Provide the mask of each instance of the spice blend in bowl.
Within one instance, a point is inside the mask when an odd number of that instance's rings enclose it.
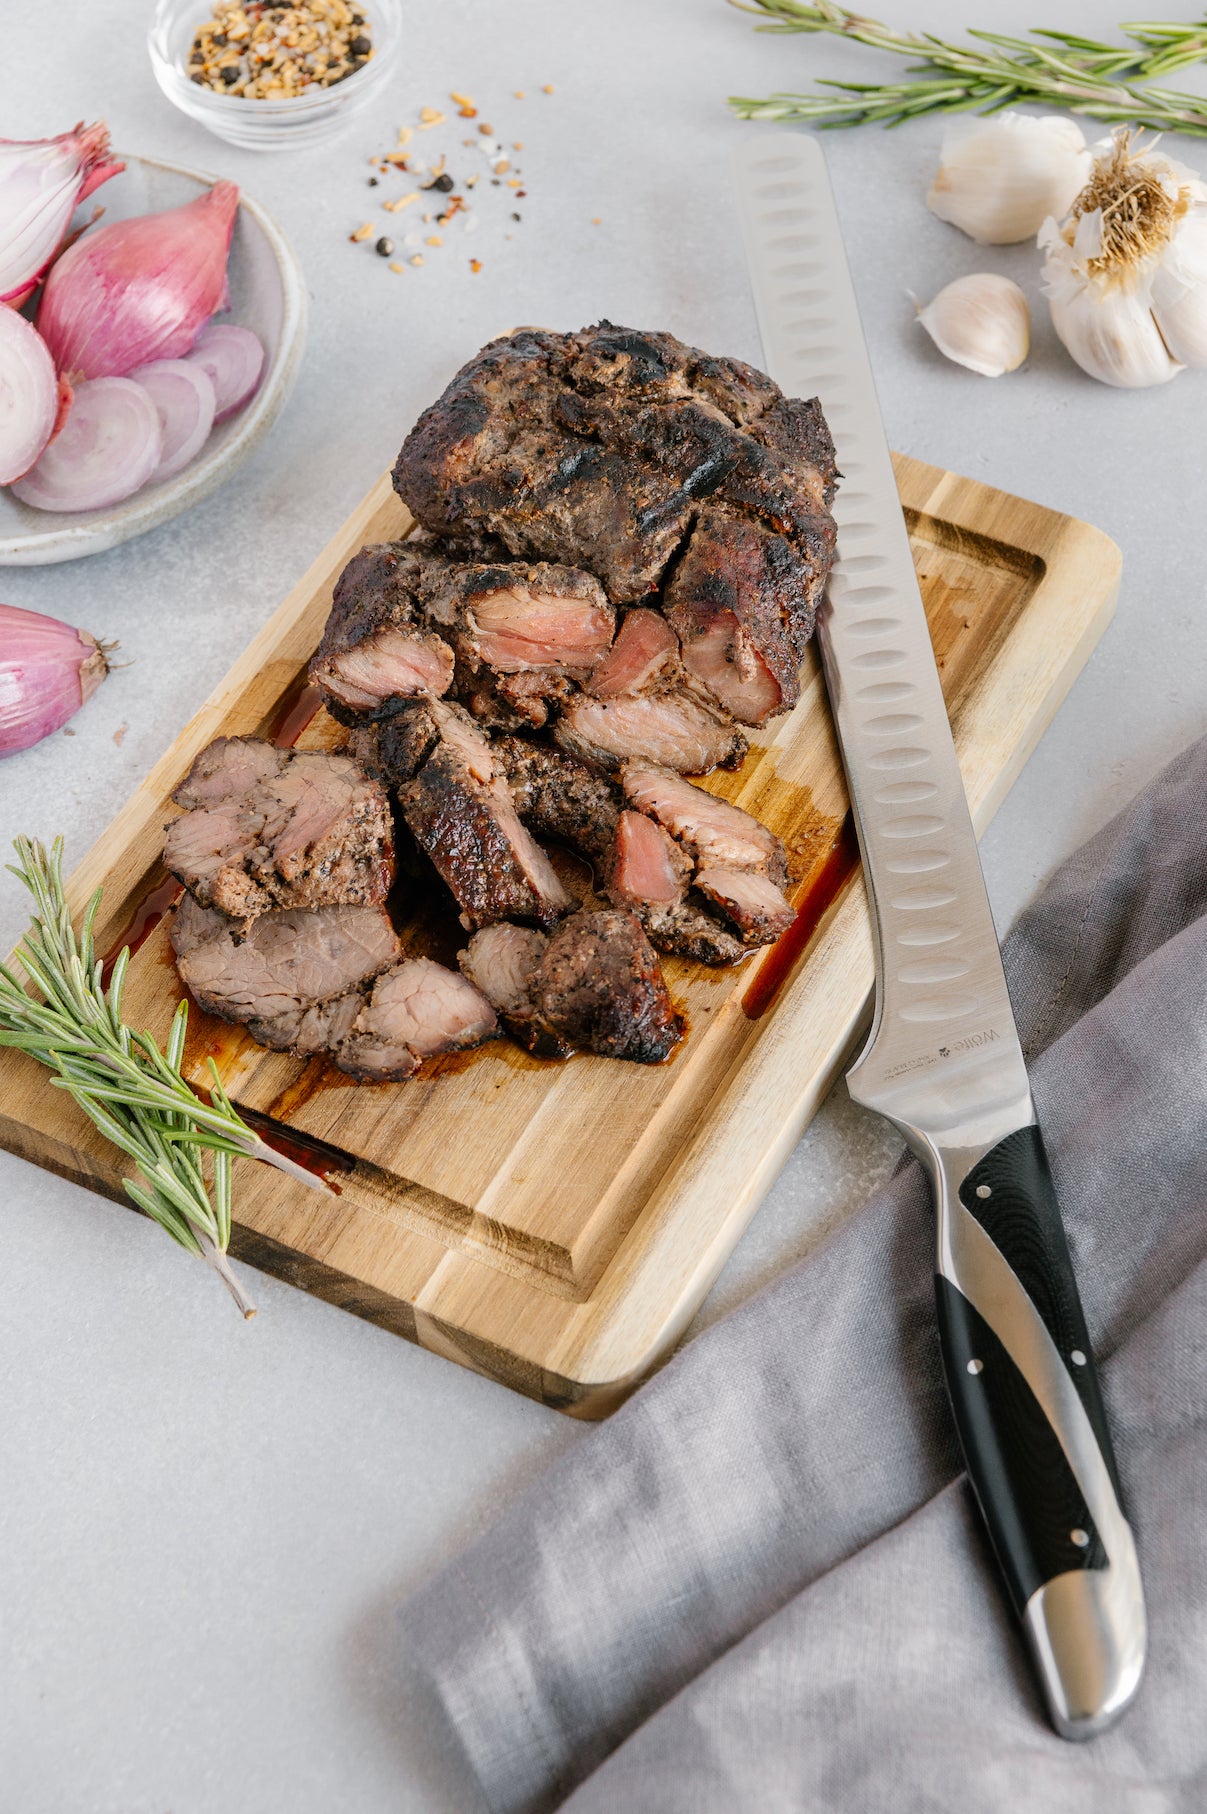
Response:
[[[248,0],[157,0],[148,36],[149,55],[158,86],[183,113],[227,141],[246,149],[304,148],[332,137],[387,88],[401,43],[401,0],[300,0],[292,6]]]
[[[372,32],[364,12],[342,0],[301,0],[295,5],[240,4],[238,0],[216,0],[212,18],[197,29],[188,58],[188,78],[195,84],[229,96],[253,99],[289,98],[343,81],[365,65],[373,54]]]

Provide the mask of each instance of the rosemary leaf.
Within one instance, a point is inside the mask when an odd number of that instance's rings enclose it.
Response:
[[[743,118],[804,121],[820,129],[880,121],[892,125],[928,112],[992,111],[1009,104],[1038,103],[1072,110],[1107,123],[1124,122],[1207,137],[1207,98],[1155,85],[1153,79],[1207,58],[1207,22],[1130,22],[1120,28],[1131,44],[1111,44],[1047,28],[1019,38],[982,30],[969,30],[970,44],[951,43],[930,34],[903,32],[825,0],[728,0],[737,9],[759,17],[758,30],[779,33],[829,34],[912,59],[908,81],[878,84],[826,81],[807,94],[784,92],[761,98],[730,97],[729,106]]]

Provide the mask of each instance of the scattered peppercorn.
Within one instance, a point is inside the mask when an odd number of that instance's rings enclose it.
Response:
[[[387,237],[383,236],[376,241],[375,250],[379,256],[387,258],[392,257],[394,250],[394,242]]]
[[[454,186],[453,178],[448,173],[440,173],[431,182],[421,185],[423,189],[429,191],[433,190],[443,193],[450,193]]]
[[[370,177],[368,180],[368,186],[373,187],[378,186],[379,179],[376,177]]]

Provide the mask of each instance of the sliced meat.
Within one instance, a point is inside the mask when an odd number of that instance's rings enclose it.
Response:
[[[643,607],[629,610],[625,615],[611,650],[590,677],[586,690],[599,699],[644,691],[679,653],[678,637],[658,611]]]
[[[497,926],[477,934],[459,960],[463,969],[482,989],[502,1016],[510,1033],[530,1049],[546,1052],[576,1047],[602,1055],[650,1063],[664,1060],[684,1033],[684,1023],[673,1007],[654,951],[634,914],[614,909],[596,913],[580,911],[564,921],[550,937],[526,935],[521,928]]]
[[[254,1019],[248,1022],[248,1031],[259,1044],[275,1049],[286,1050],[295,1056],[306,1058],[333,1053],[351,1031],[364,1001],[363,988],[357,987],[331,1001],[285,1010],[270,1019]]]
[[[686,686],[675,686],[667,690],[607,699],[578,698],[564,711],[553,730],[557,742],[573,754],[613,769],[630,758],[653,763],[685,773],[706,773],[718,767],[736,767],[747,752],[747,742],[726,712]]]
[[[256,1038],[279,1022],[283,1033],[261,1042],[291,1047],[298,1036],[305,1010],[335,1000],[397,962],[401,948],[387,915],[378,907],[346,906],[268,912],[258,917],[243,937],[229,919],[186,896],[173,918],[172,941],[182,979],[202,1010],[228,1020],[250,1024]]]
[[[601,1055],[654,1064],[666,1058],[682,1036],[686,1025],[671,1003],[655,952],[634,914],[611,908],[600,913],[578,912],[562,923],[550,938],[531,987],[534,1012],[554,1034],[572,1045]]]
[[[705,901],[731,922],[743,947],[772,943],[793,922],[794,910],[782,891],[787,879],[786,853],[779,839],[750,814],[667,770],[630,763],[621,770],[621,786],[631,806],[657,823],[694,861],[694,902]],[[652,937],[673,936],[675,928],[666,931],[647,922]],[[689,937],[708,933],[697,921]]]
[[[787,878],[787,864],[783,845],[774,833],[747,812],[686,781],[679,773],[631,762],[621,770],[620,779],[627,800],[639,810],[656,819],[701,864],[762,871],[779,885]]]
[[[533,743],[517,737],[503,737],[494,743],[521,820],[535,836],[570,847],[591,862],[601,876],[611,864],[613,845],[623,797],[614,780],[598,768],[547,744]]]
[[[545,934],[507,922],[501,922],[477,932],[457,958],[464,973],[494,1007],[506,1032],[519,1045],[541,1057],[565,1058],[574,1048],[538,1016],[532,997],[532,986],[549,942]]]
[[[499,1027],[492,1006],[468,979],[429,959],[415,957],[380,975],[335,1055],[339,1068],[364,1081],[395,1081],[415,1073],[424,1057],[477,1045],[496,1036]]]
[[[704,514],[693,531],[664,596],[667,617],[681,641],[683,664],[740,723],[757,724],[797,703],[801,652],[813,626],[815,605],[803,587],[800,563],[787,540],[752,522],[714,511]]]
[[[548,927],[573,905],[546,856],[521,823],[502,769],[487,741],[465,713],[440,702],[427,707],[440,737],[412,778],[398,789],[399,806],[417,844],[429,857],[461,907],[463,923],[474,929],[501,919],[519,919]]]
[[[621,812],[607,891],[614,905],[634,911],[655,948],[714,966],[736,963],[748,954],[742,940],[731,932],[698,895],[688,895],[694,867],[690,856],[657,822],[640,812],[629,810]]]
[[[423,554],[402,544],[367,546],[351,559],[338,580],[323,638],[310,665],[310,679],[317,685],[329,710],[341,722],[353,724],[396,708],[400,701],[445,694],[453,682],[454,652],[442,638],[420,620],[416,599],[417,587],[424,570]]]
[[[395,877],[392,823],[386,792],[349,755],[282,749],[254,739],[220,738],[203,750],[172,797],[186,812],[167,828],[163,861],[202,903],[239,920],[275,908],[373,904],[383,902]]]
[[[500,1014],[520,1013],[529,1007],[529,989],[532,978],[539,966],[548,941],[543,933],[507,922],[501,922],[475,933],[466,950],[458,954],[458,960],[464,973]]]
[[[612,642],[616,617],[596,579],[586,572],[554,564],[446,564],[424,588],[424,610],[429,622],[455,637],[462,656],[506,675],[549,669],[562,673],[588,674],[606,654]]]
[[[685,896],[692,873],[692,863],[686,853],[656,821],[639,812],[628,810],[620,814],[616,839],[614,864],[609,883],[609,892],[616,905],[639,909],[646,905],[662,908],[678,904]]]
[[[464,367],[407,438],[394,471],[395,486],[422,524],[442,535],[480,529],[498,537],[514,555],[566,563],[594,572],[615,604],[638,603],[656,590],[703,504],[710,502],[787,540],[801,572],[798,592],[814,597],[833,555],[833,524],[827,511],[835,477],[833,447],[817,404],[787,399],[769,379],[736,361],[715,359],[662,333],[640,333],[603,322],[570,336],[526,330],[489,345]]]
[[[766,874],[759,871],[706,866],[696,872],[695,886],[709,900],[717,905],[737,927],[745,944],[755,946],[774,942],[794,922],[795,912],[779,886]]]

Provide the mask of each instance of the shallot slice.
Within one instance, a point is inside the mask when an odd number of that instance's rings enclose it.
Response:
[[[109,378],[86,381],[77,387],[65,426],[43,453],[35,466],[11,487],[15,496],[37,509],[71,512],[101,508],[120,502],[138,490],[153,475],[162,454],[163,437],[156,408],[146,390],[129,378]]]
[[[215,390],[208,373],[201,365],[185,360],[162,360],[139,368],[131,376],[149,395],[158,415],[163,441],[161,457],[152,475],[154,482],[172,477],[190,462],[205,442],[213,425],[216,405]]]
[[[60,388],[50,353],[38,332],[13,308],[0,305],[0,484],[8,484],[20,477],[39,459],[55,428],[60,402]]]
[[[256,335],[248,329],[232,324],[216,324],[203,328],[187,361],[200,365],[212,379],[216,396],[215,424],[220,423],[242,406],[257,389],[264,363],[264,347]]]

